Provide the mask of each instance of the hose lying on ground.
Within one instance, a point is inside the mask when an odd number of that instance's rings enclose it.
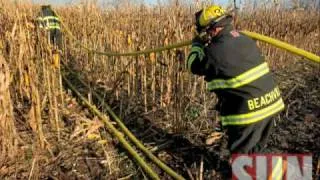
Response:
[[[94,91],[93,92],[93,96],[103,103],[104,107],[120,128],[123,132],[144,154],[153,162],[160,168],[169,175],[173,178],[179,180],[183,180],[184,178],[169,167],[160,160],[154,155],[153,155],[151,151],[146,148],[130,131],[123,123],[121,119],[114,113],[110,106],[105,103],[104,104],[104,99]],[[65,68],[71,73],[75,75],[77,79],[78,80],[87,88],[89,88],[89,85],[88,85],[83,81],[81,79],[77,74],[77,73],[72,71],[65,63],[63,60],[62,63],[63,63]]]
[[[94,105],[90,104],[88,100],[81,95],[68,79],[64,76],[62,76],[65,81],[72,91],[84,102],[86,106],[104,122],[112,134],[118,138],[120,142],[136,160],[139,164],[149,176],[153,179],[159,179],[158,175],[151,168],[139,155],[130,145],[125,139],[122,135],[112,124]],[[76,38],[60,18],[61,23],[70,38],[76,41],[76,43],[88,51],[99,55],[112,56],[135,56],[149,54],[186,46],[190,45],[192,41],[186,41],[152,49],[145,50],[141,51],[127,52],[123,53],[111,52],[103,52],[91,49],[80,42]],[[136,146],[148,156],[151,160],[172,177],[176,179],[184,179],[183,177],[174,172],[171,168],[167,166],[162,162],[147,149],[126,127],[122,122],[119,117],[115,114],[109,106],[105,104],[105,108],[112,117],[118,124],[122,130]],[[268,43],[272,45],[306,58],[315,62],[320,63],[320,57],[314,54],[298,48],[286,43],[257,33],[246,31],[241,31],[241,33],[250,37],[257,40]],[[104,103],[103,98],[101,98],[98,94],[94,92],[94,96],[100,101]],[[88,86],[82,81],[83,85]],[[80,82],[82,80],[79,78]]]
[[[148,175],[149,177],[153,179],[160,180],[159,176],[154,172],[154,171],[134,149],[125,139],[122,133],[115,128],[105,115],[104,115],[93,105],[84,97],[81,94],[63,74],[62,76],[64,80],[68,86],[79,98],[89,109],[103,121],[110,133],[114,135],[128,152],[131,154],[136,161]]]

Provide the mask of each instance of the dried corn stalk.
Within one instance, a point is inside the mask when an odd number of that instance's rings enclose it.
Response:
[[[8,66],[5,60],[1,54],[0,56],[0,140],[0,159],[2,158],[1,157],[10,156],[14,156],[16,151],[16,139],[17,141],[16,134],[17,136],[16,131],[14,124],[13,108],[11,99],[10,94],[9,85],[10,87],[10,74]]]

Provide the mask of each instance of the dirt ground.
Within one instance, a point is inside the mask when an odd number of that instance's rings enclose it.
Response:
[[[277,79],[285,101],[286,106],[286,110],[277,117],[275,121],[276,126],[268,142],[266,151],[272,153],[313,153],[313,174],[315,179],[319,179],[319,170],[320,152],[320,81],[318,77],[320,70],[319,65],[315,65],[311,63],[299,62],[274,73]],[[211,131],[202,134],[196,139],[185,139],[186,135],[170,137],[168,137],[168,141],[172,140],[172,144],[160,153],[172,167],[176,167],[186,177],[198,177],[200,163],[202,157],[204,161],[204,170],[206,179],[224,179],[229,170],[227,163],[229,152],[225,149],[227,142],[225,137],[223,142],[217,146],[206,147],[203,140]]]
[[[61,133],[61,139],[57,140],[54,132],[48,132],[48,145],[45,151],[35,151],[36,147],[32,147],[28,137],[32,136],[21,115],[26,110],[17,108],[15,110],[19,125],[23,140],[31,146],[20,147],[24,154],[18,161],[0,161],[0,179],[27,179],[30,175],[30,167],[35,170],[31,172],[37,175],[32,178],[41,179],[116,179],[122,177],[126,179],[141,179],[145,177],[141,169],[134,164],[116,141],[110,137],[104,128],[97,128],[108,141],[103,147],[95,141],[83,138],[79,132],[82,122],[98,121],[87,109],[79,105],[69,92],[68,107],[64,114],[63,121],[65,128]],[[289,67],[279,70],[275,73],[286,104],[286,110],[275,120],[276,126],[268,142],[267,151],[274,153],[313,153],[313,159],[314,179],[319,178],[319,169],[317,169],[320,159],[320,92],[319,66],[308,62],[298,62]],[[128,115],[122,118],[130,130],[164,162],[188,179],[199,177],[199,169],[202,161],[205,179],[224,179],[230,172],[228,164],[229,153],[226,147],[228,137],[224,137],[222,142],[211,146],[206,146],[204,140],[214,129],[209,129],[194,135],[187,133],[176,133],[168,132],[165,123],[161,123],[162,117],[166,115],[161,110],[153,112],[152,115],[143,113],[143,108],[138,106],[131,106],[127,110]],[[120,112],[118,101],[106,97],[116,113]],[[168,176],[158,171],[163,179],[170,179]],[[78,88],[85,92],[85,89],[80,86]],[[28,161],[24,161],[26,157],[30,157]]]
[[[316,179],[317,166],[319,162],[320,154],[320,89],[320,81],[318,77],[319,72],[319,66],[308,62],[301,61],[274,72],[285,100],[286,110],[275,119],[275,127],[273,132],[270,137],[266,151],[272,153],[313,153],[314,178]],[[160,110],[156,111],[151,114],[144,114],[142,107],[128,105],[127,112],[123,119],[126,124],[133,133],[148,146],[153,147],[155,153],[161,159],[185,177],[191,179],[199,176],[199,169],[201,161],[203,161],[204,173],[205,179],[224,179],[230,172],[228,161],[230,154],[226,148],[227,142],[227,137],[224,137],[222,142],[211,146],[205,146],[205,140],[208,135],[213,132],[213,128],[200,132],[191,132],[173,133],[168,130],[166,123],[161,122],[163,118],[166,114]],[[114,110],[120,114],[119,104],[115,101],[110,102],[110,104],[113,104]],[[170,178],[163,175],[164,179]]]

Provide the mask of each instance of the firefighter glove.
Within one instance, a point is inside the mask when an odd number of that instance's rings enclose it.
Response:
[[[194,37],[192,41],[192,46],[198,46],[203,47],[205,44],[206,43],[203,38],[198,35]]]

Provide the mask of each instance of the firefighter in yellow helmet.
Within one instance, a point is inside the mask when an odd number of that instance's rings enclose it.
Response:
[[[186,64],[187,68],[194,74],[204,76],[209,91],[215,92],[218,97],[219,101],[216,108],[219,112],[222,129],[225,129],[228,136],[228,147],[232,153],[247,153],[262,152],[273,125],[273,117],[284,109],[284,104],[281,96],[280,91],[266,62],[254,40],[237,32],[232,25],[233,17],[220,7],[215,5],[203,9],[195,14],[196,18],[196,25],[199,36],[195,37],[193,41],[191,51],[187,59]]]

